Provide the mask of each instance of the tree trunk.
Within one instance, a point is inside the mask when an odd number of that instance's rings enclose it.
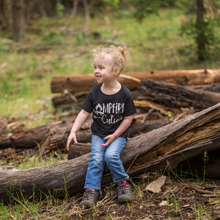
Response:
[[[139,92],[141,92],[148,100],[167,106],[177,108],[185,107],[189,107],[193,106],[195,109],[199,109],[201,110],[208,107],[215,105],[215,104],[220,102],[220,94],[206,91],[202,90],[196,90],[188,87],[172,84],[154,81],[155,80],[151,80],[143,79],[140,84],[139,82],[138,88]]]
[[[206,70],[176,70],[156,71],[138,72],[124,73],[123,75],[131,76],[135,77],[139,79],[151,79],[159,81],[163,81],[168,83],[172,83],[182,85],[198,85],[215,83],[220,82],[220,70],[213,70],[210,69]],[[66,90],[72,93],[80,92],[85,91],[89,91],[92,87],[96,85],[97,83],[92,73],[87,75],[83,75],[61,76],[56,76],[52,77],[51,84],[51,89],[52,93],[61,93]],[[121,78],[121,82],[131,90],[135,90],[138,83],[133,81],[129,79],[125,79]]]
[[[12,33],[12,7],[11,0],[2,0],[2,13],[0,10],[2,23],[3,24],[3,28],[7,30],[8,32]]]
[[[22,0],[13,0],[12,3],[13,22],[13,29],[14,41],[18,42],[25,38],[25,8],[24,1]]]
[[[206,59],[207,59],[207,54],[206,45],[208,44],[208,40],[205,32],[207,31],[207,22],[205,22],[204,17],[205,10],[204,5],[204,0],[196,0],[197,10],[197,14],[196,23],[195,28],[196,26],[196,38],[197,50],[198,58],[201,62],[202,61]]]
[[[220,139],[219,135],[220,131],[220,104],[218,104],[202,111],[189,116],[183,119],[173,123],[139,136],[129,139],[121,155],[122,160],[126,171],[130,176],[134,176],[158,169],[167,167],[174,168],[181,162],[193,156],[199,155],[206,151],[216,150],[220,148]],[[0,173],[0,198],[4,201],[8,201],[9,199],[7,191],[14,193],[14,196],[19,196],[21,191],[23,196],[29,198],[33,193],[33,189],[35,189],[35,196],[48,195],[48,192],[55,193],[59,196],[68,193],[70,196],[75,195],[80,192],[83,188],[87,168],[90,157],[90,153],[68,161],[48,166],[35,168],[14,172],[8,172]],[[107,168],[104,172],[103,180],[103,184],[109,181],[109,172]]]

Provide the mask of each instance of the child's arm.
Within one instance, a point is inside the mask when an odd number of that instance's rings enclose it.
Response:
[[[82,109],[78,115],[74,123],[69,135],[67,142],[67,150],[69,150],[69,146],[72,140],[76,143],[77,143],[76,133],[81,127],[88,117],[89,117],[90,113],[89,113]]]
[[[124,117],[124,119],[120,125],[113,134],[109,135],[104,138],[104,140],[108,140],[107,141],[105,144],[101,144],[101,146],[106,147],[109,145],[118,137],[128,128],[132,121],[133,117],[133,115],[128,116]]]

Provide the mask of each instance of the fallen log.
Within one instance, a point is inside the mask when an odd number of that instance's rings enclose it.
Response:
[[[66,89],[63,93],[57,96],[54,96],[52,99],[53,106],[56,108],[61,108],[59,109],[65,110],[74,108],[74,109],[79,111],[81,110],[79,106],[84,102],[88,94],[88,92],[81,92],[73,94],[69,93]]]
[[[71,146],[68,152],[68,160],[74,159],[75,158],[86,154],[91,152],[91,143],[75,143],[72,145]]]
[[[132,138],[127,142],[126,146],[122,152],[121,157],[126,171],[132,176],[141,174],[145,172],[152,171],[156,169],[165,168],[169,164],[170,168],[176,167],[178,163],[195,155],[200,154],[205,151],[219,149],[220,147],[219,135],[220,131],[220,104],[218,104],[209,108],[191,115],[173,123],[139,136]],[[68,161],[48,166],[18,171],[14,173],[6,172],[0,174],[0,198],[5,202],[9,200],[10,194],[19,196],[21,191],[24,196],[29,198],[33,193],[33,185],[35,189],[35,196],[43,196],[53,192],[55,192],[57,196],[67,193],[71,196],[80,192],[83,188],[85,176],[90,156],[90,153]],[[109,173],[108,170],[104,170],[103,183],[109,181],[108,177]],[[176,153],[178,157],[175,156]]]
[[[216,83],[218,84],[214,84],[210,86],[205,86],[202,88],[201,89],[205,90],[203,91],[208,91],[218,93],[220,93],[220,83]]]
[[[135,123],[132,125],[129,137],[134,137],[141,134],[146,133],[153,130],[161,127],[167,124],[168,122],[165,120],[167,119],[162,119],[158,120],[155,120],[143,122],[139,122]],[[91,152],[91,143],[76,143],[78,144],[73,144],[70,148],[68,154],[68,160],[73,159],[80,156]]]
[[[10,138],[0,137],[0,150],[8,148],[23,149],[29,149],[38,146],[40,147],[46,152],[59,149],[63,151],[66,147],[66,144],[68,136],[74,122],[74,120],[66,120],[57,122],[50,124],[31,129],[24,132],[13,135]],[[166,124],[167,123],[165,119],[145,121],[144,122],[138,121],[132,124],[131,128],[130,137],[133,137],[141,133],[145,133],[158,128]],[[91,116],[84,124],[81,128],[77,133],[77,141],[83,143],[87,143],[91,141],[92,132],[91,131],[91,125],[92,121]]]
[[[17,149],[26,149],[33,148],[37,146],[43,145],[45,149],[48,149],[48,147],[52,149],[61,147],[60,148],[62,149],[66,143],[67,138],[71,128],[74,122],[74,120],[63,120],[65,121],[60,121],[50,124],[31,129],[28,130],[24,132],[12,135],[10,138],[0,137],[0,149],[5,149],[11,147]],[[78,131],[77,137],[80,142],[86,142],[90,141],[91,133],[90,129],[91,123],[91,118],[89,118],[84,124],[79,132]]]
[[[56,96],[52,98],[52,102],[54,107],[56,108],[60,106],[60,105],[71,104],[77,103],[77,100],[75,96],[70,93],[66,90],[59,96]]]
[[[220,94],[212,92],[196,89],[194,89],[187,87],[173,84],[161,82],[156,81],[147,79],[142,79],[138,85],[138,89],[149,101],[168,106],[176,108],[189,107],[193,106],[196,109],[204,109],[208,107],[212,106],[220,102]]]
[[[50,124],[27,130],[27,131],[13,135],[9,138],[4,138],[0,137],[0,149],[5,149],[11,147],[17,149],[24,149],[33,148],[37,146],[45,139],[47,135],[49,135],[51,130],[54,128],[59,127],[66,126],[65,121],[61,122],[57,122]]]
[[[131,76],[140,79],[149,79],[182,85],[194,85],[211,84],[220,82],[220,70],[206,69],[208,70],[166,70],[156,71],[136,72],[124,73],[123,75]],[[52,93],[61,93],[65,90],[67,90],[71,93],[74,93],[82,91],[88,91],[97,84],[95,77],[91,73],[86,75],[82,75],[62,76],[56,76],[52,77],[51,84],[51,89]],[[127,79],[121,78],[121,82],[131,90],[135,90],[137,87],[137,82]]]

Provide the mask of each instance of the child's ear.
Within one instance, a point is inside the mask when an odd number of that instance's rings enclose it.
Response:
[[[117,66],[114,70],[114,74],[117,75],[118,75],[120,71],[118,67]]]

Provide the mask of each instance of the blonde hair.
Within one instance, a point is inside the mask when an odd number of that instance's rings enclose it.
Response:
[[[93,49],[93,54],[94,58],[98,56],[103,57],[106,55],[104,54],[108,54],[112,56],[112,64],[113,72],[117,67],[119,70],[119,74],[123,71],[127,62],[127,60],[129,56],[129,54],[125,47],[116,47],[112,45],[113,46],[108,47],[100,46],[95,49]]]

